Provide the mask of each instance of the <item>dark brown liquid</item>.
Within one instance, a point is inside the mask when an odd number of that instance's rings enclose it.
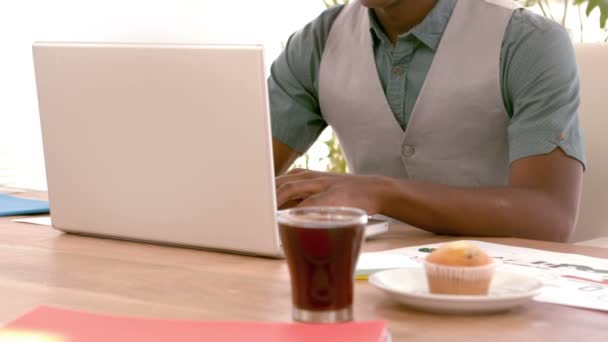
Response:
[[[361,244],[364,226],[360,225],[335,228],[303,228],[280,224],[280,234],[282,243],[289,267],[290,274],[293,304],[298,308],[308,310],[336,310],[345,308],[352,305],[354,272]]]

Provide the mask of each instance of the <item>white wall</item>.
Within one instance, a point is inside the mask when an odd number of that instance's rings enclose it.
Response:
[[[1,0],[0,8],[0,185],[8,183],[15,186],[45,190],[46,186],[31,53],[31,42],[38,40],[85,41],[191,42],[220,43],[261,43],[265,45],[268,59],[273,59],[280,51],[281,43],[286,41],[290,34],[318,15],[324,7],[321,0],[218,0],[214,1],[202,0]]]

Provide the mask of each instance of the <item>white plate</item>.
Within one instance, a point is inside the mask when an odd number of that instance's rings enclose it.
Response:
[[[390,270],[375,273],[369,278],[369,282],[386,293],[393,299],[413,308],[425,311],[440,313],[461,314],[473,314],[497,312],[504,311],[524,304],[540,293],[542,285],[537,279],[528,276],[497,270],[493,278],[488,295],[473,296],[469,295],[445,295],[429,293],[426,277],[423,268],[416,267]]]

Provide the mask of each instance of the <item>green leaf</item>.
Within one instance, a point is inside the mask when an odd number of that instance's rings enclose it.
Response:
[[[599,24],[601,28],[605,28],[608,20],[608,0],[574,0],[574,5],[582,5],[587,2],[586,12],[587,17],[592,13],[595,8],[599,8],[600,12],[600,19]]]
[[[588,0],[588,3],[586,11],[586,15],[589,16],[590,14],[597,5],[598,7],[598,1],[600,0]]]
[[[539,0],[523,0],[525,1],[521,1],[519,2],[523,2],[523,6],[527,7],[531,7],[537,5],[538,1]]]
[[[606,28],[606,25],[608,21],[608,0],[602,0],[599,6],[600,6],[600,12],[601,10],[600,17],[600,26],[602,29]]]

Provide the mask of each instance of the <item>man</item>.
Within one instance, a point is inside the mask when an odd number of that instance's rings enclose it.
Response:
[[[578,121],[579,85],[573,49],[567,32],[558,24],[520,8],[511,0],[352,0],[349,5],[331,8],[290,38],[285,50],[273,65],[269,82],[275,168],[276,174],[282,174],[302,152],[306,151],[328,124],[333,127],[341,141],[352,174],[346,175],[298,170],[277,177],[278,207],[321,205],[357,206],[373,214],[383,214],[438,234],[478,236],[505,236],[562,241],[567,240],[576,223],[584,163],[582,136]]]

